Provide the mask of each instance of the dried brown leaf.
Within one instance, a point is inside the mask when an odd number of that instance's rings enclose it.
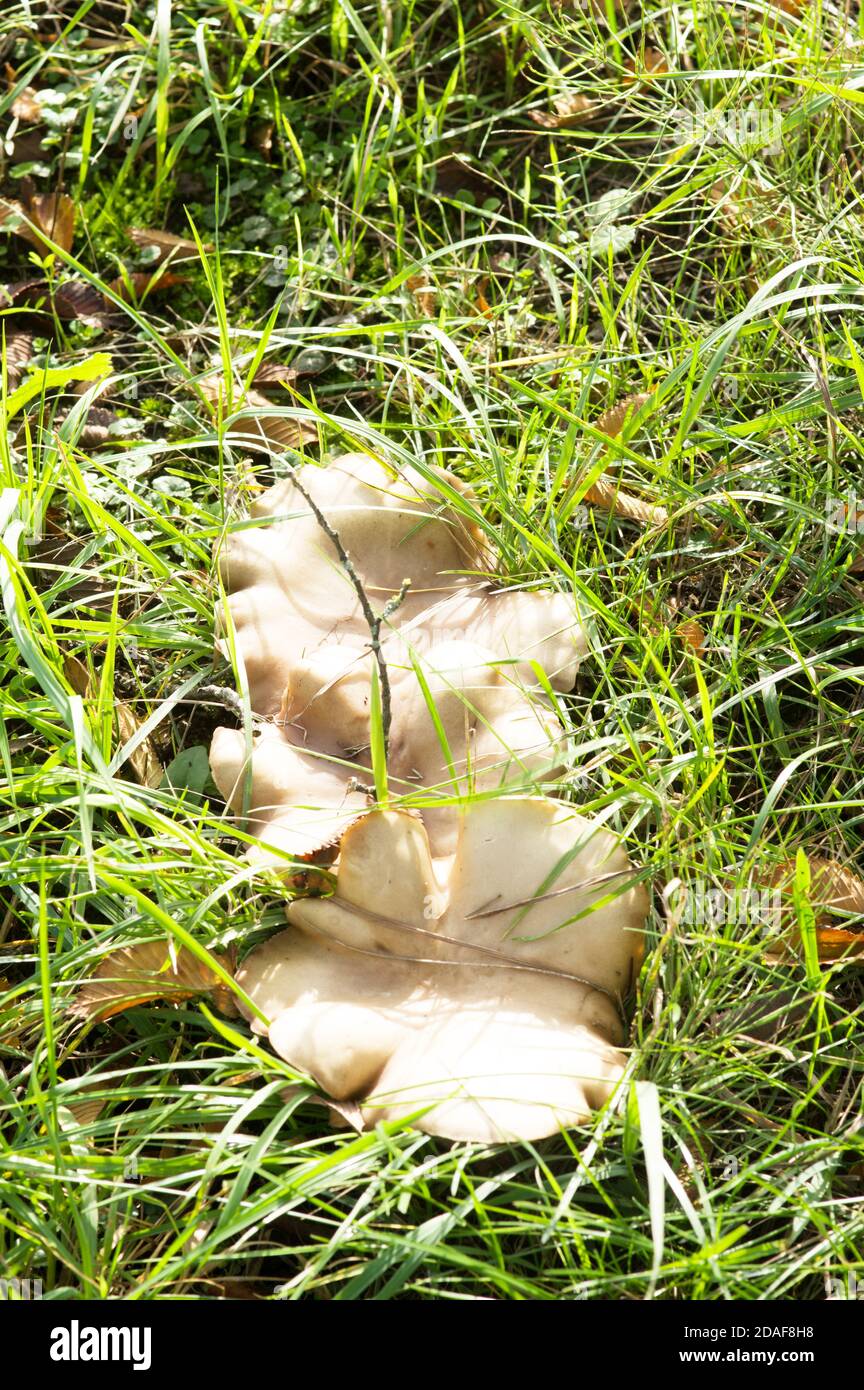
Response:
[[[649,503],[620,489],[614,481],[602,476],[584,493],[583,501],[594,504],[619,516],[639,523],[656,527],[665,526],[668,522],[668,512],[661,506]]]
[[[294,368],[273,362],[262,362],[256,370],[252,383],[253,387],[269,387],[286,386],[292,384],[300,375]]]
[[[425,275],[411,275],[406,282],[407,288],[411,291],[416,307],[421,314],[427,317],[436,317],[436,288]]]
[[[71,197],[63,192],[40,195],[34,193],[27,185],[22,201],[24,211],[36,228],[36,233],[31,232],[29,228],[21,230],[19,234],[34,243],[40,251],[46,252],[51,249],[42,238],[48,238],[64,251],[70,251],[73,239],[76,217],[75,205]]]
[[[85,699],[91,698],[93,693],[91,678],[88,669],[80,659],[70,654],[66,654],[63,659],[63,672],[67,681],[75,693]]]
[[[38,92],[33,88],[28,86],[22,90],[12,103],[11,110],[12,116],[23,123],[30,125],[37,123],[41,117],[41,108]]]
[[[623,80],[626,85],[638,84],[643,87],[648,86],[654,77],[665,75],[669,73],[669,68],[664,55],[658,49],[647,47],[636,57],[631,57],[625,60],[624,67],[627,74]]]
[[[694,620],[685,620],[675,629],[680,640],[696,655],[702,655],[705,646],[706,635],[702,627]]]
[[[615,438],[621,433],[626,422],[642,408],[651,398],[650,393],[639,393],[629,395],[603,413],[595,422],[594,428],[610,438]]]
[[[178,1002],[203,993],[212,995],[215,1004],[223,1012],[234,1014],[233,995],[212,969],[185,947],[174,947],[166,940],[135,944],[115,950],[102,958],[93,977],[83,985],[69,1011],[74,1017],[90,1020],[104,1020],[134,1006],[159,1000]]]
[[[809,896],[815,911],[815,928],[819,959],[824,962],[842,959],[848,962],[864,959],[864,921],[857,927],[838,926],[839,914],[851,914],[864,917],[864,880],[837,861],[819,857],[809,857],[811,880]],[[762,885],[780,890],[780,928],[766,954],[771,960],[786,960],[799,957],[801,949],[792,897],[796,868],[794,858],[783,862],[759,880]]]
[[[6,365],[7,380],[10,387],[14,387],[20,379],[26,367],[31,360],[34,335],[26,330],[14,329],[5,336],[4,360]]]
[[[159,264],[171,257],[172,261],[184,260],[198,257],[198,249],[195,241],[163,231],[154,229],[131,227],[127,229],[127,234],[134,244],[141,249],[157,248]],[[205,244],[203,248],[206,253],[213,250],[212,244]]]
[[[53,298],[53,305],[59,317],[66,320],[77,320],[91,327],[108,328],[117,323],[116,312],[109,307],[101,293],[84,280],[72,279],[61,285],[55,292]]]
[[[528,113],[531,120],[540,127],[550,130],[557,130],[580,125],[591,119],[598,111],[599,105],[583,94],[573,93],[555,101],[552,112],[533,110]]]
[[[150,294],[164,291],[175,286],[187,283],[188,277],[157,269],[155,272],[136,272],[117,277],[109,283],[109,288],[120,298],[127,302],[141,302]]]
[[[135,748],[128,760],[137,781],[142,785],[152,788],[159,787],[165,773],[152,741],[148,736]],[[119,735],[122,744],[128,742],[140,729],[141,725],[131,708],[124,701],[116,701],[115,708]]]
[[[232,430],[245,437],[251,446],[256,439],[269,453],[272,445],[287,449],[298,449],[307,443],[317,441],[318,435],[316,427],[308,422],[289,417],[261,413],[272,409],[272,402],[260,392],[250,388],[245,394],[235,390],[231,404],[231,414],[238,417],[232,423]],[[223,402],[223,411],[227,409],[225,378],[217,372],[200,380],[197,384],[207,400],[213,405]]]
[[[106,408],[93,406],[89,410],[85,421],[79,432],[77,442],[79,446],[85,449],[92,449],[108,443],[111,439],[110,427],[118,418],[114,412]],[[61,424],[68,417],[64,415],[59,418],[57,423]]]

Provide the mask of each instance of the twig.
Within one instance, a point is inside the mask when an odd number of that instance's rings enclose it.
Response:
[[[382,728],[385,758],[388,750],[392,714],[391,703],[391,691],[387,669],[382,653],[380,635],[382,623],[389,619],[404,600],[411,582],[409,578],[404,579],[399,592],[388,600],[380,614],[376,615],[353,563],[337,532],[298,477],[295,469],[291,468],[290,474],[293,484],[306,502],[324,533],[335,547],[338,556],[354,588],[370,631],[370,648],[377,663],[381,693]]]

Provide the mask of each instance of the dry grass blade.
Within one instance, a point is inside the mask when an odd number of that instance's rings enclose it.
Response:
[[[200,994],[210,994],[221,1012],[234,1013],[233,997],[214,971],[184,947],[175,948],[166,940],[134,944],[108,953],[99,963],[95,976],[83,985],[69,1011],[74,1017],[89,1020],[104,1020],[134,1006],[159,1000],[178,1002]]]

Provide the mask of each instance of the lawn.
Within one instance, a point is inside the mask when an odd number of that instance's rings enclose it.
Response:
[[[864,28],[858,7],[796,0],[379,2],[34,3],[0,17],[0,322],[3,338],[0,534],[0,1277],[37,1280],[54,1299],[821,1300],[864,1288],[864,976],[850,949],[829,960],[824,940],[864,917],[864,548],[864,138]],[[626,1006],[628,1072],[592,1123],[528,1144],[450,1143],[394,1122],[364,1132],[334,1126],[319,1093],[211,993],[83,1019],[73,1004],[107,952],[160,938],[232,965],[282,925],[291,885],[245,860],[249,841],[213,785],[206,754],[214,727],[249,724],[248,690],[235,653],[214,655],[215,556],[263,490],[294,468],[355,451],[446,468],[473,488],[507,586],[540,586],[576,596],[592,641],[565,707],[568,768],[552,790],[620,834],[651,898],[644,962]],[[790,873],[795,950],[774,950],[768,885]],[[819,901],[819,859],[849,870],[853,906]]]

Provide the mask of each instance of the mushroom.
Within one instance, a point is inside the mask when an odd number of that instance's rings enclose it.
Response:
[[[610,1097],[624,1070],[620,1008],[640,957],[647,896],[614,835],[553,798],[507,796],[471,801],[460,814],[454,854],[433,857],[424,820],[406,809],[375,809],[356,820],[342,837],[336,892],[329,898],[298,898],[286,909],[290,927],[250,953],[238,973],[239,983],[269,1021],[269,1041],[281,1056],[313,1077],[334,1100],[357,1100],[366,1124],[408,1118],[428,1133],[461,1140],[536,1139],[583,1120]]]
[[[391,711],[388,774],[395,796],[423,791],[435,854],[454,852],[460,799],[467,794],[523,787],[540,777],[554,777],[561,766],[562,731],[548,692],[570,690],[587,643],[572,597],[560,593],[494,589],[495,558],[471,518],[471,490],[443,470],[397,473],[364,454],[353,454],[322,468],[308,465],[261,497],[251,509],[254,523],[231,536],[219,561],[229,599],[218,618],[224,647],[229,623],[247,675],[253,712],[271,722],[257,731],[250,751],[242,730],[216,729],[210,763],[217,786],[239,816],[246,800],[250,829],[262,843],[252,857],[285,868],[284,858],[307,860],[338,837],[369,802],[357,788],[358,774],[369,768],[371,684],[374,641],[357,586],[382,621],[380,646],[388,681]]]

